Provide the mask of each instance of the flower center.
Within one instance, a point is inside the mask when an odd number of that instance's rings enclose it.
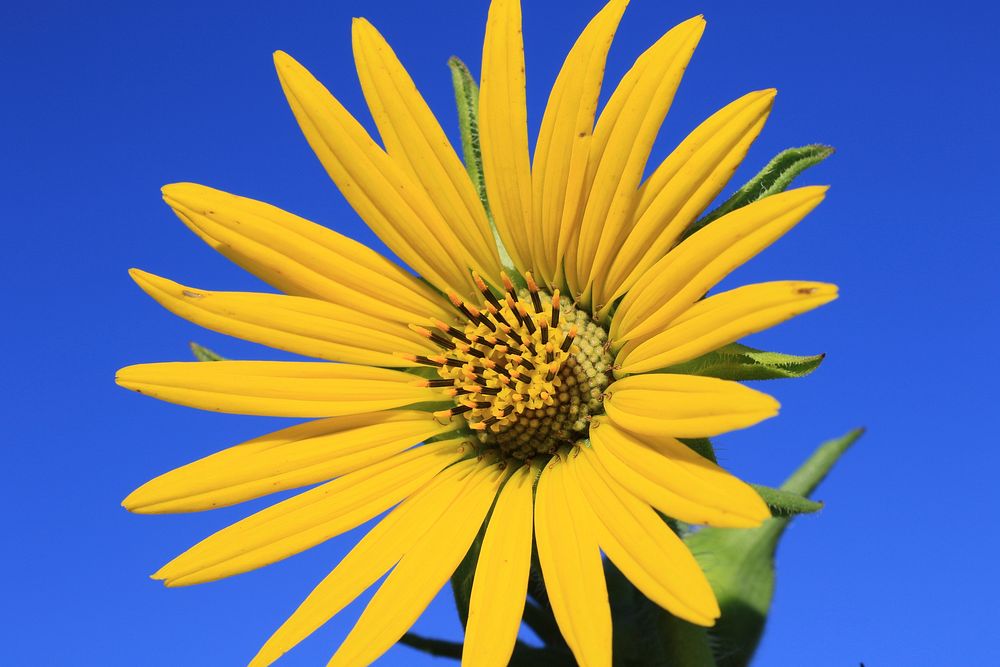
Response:
[[[443,349],[440,355],[407,357],[412,361],[435,367],[440,378],[426,381],[428,386],[439,387],[455,401],[455,407],[434,413],[437,418],[447,419],[460,414],[486,447],[499,450],[503,455],[524,460],[540,454],[548,454],[585,438],[590,415],[603,413],[601,402],[612,360],[605,348],[608,334],[585,313],[560,298],[558,289],[550,294],[540,289],[528,272],[525,276],[528,288],[519,291],[505,274],[501,276],[506,292],[500,297],[477,275],[473,276],[485,299],[481,309],[451,293],[450,300],[465,319],[464,325],[453,326],[436,320],[434,331],[411,324],[411,328]]]

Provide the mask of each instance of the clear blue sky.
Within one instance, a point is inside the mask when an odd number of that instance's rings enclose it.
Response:
[[[274,428],[277,420],[205,414],[148,400],[114,387],[113,371],[126,364],[187,358],[187,342],[194,339],[233,356],[275,358],[276,353],[198,330],[161,309],[132,284],[125,271],[133,265],[208,289],[258,289],[258,283],[203,245],[161,204],[159,186],[190,179],[273,203],[378,245],[335,190],[297,129],[272,71],[271,52],[283,48],[304,63],[370,126],[351,61],[350,18],[364,14],[387,36],[448,129],[455,123],[446,59],[455,53],[477,69],[487,2],[348,0],[336,2],[4,3],[0,11],[3,151],[4,285],[4,441],[3,662],[7,664],[222,665],[243,663],[360,535],[358,531],[280,564],[227,581],[182,590],[165,590],[146,576],[194,541],[248,512],[246,507],[190,516],[130,517],[118,504],[133,487],[167,469]],[[777,86],[776,110],[735,181],[742,182],[781,148],[812,142],[832,143],[839,153],[802,180],[833,185],[828,199],[805,223],[735,276],[740,280],[812,278],[841,284],[840,301],[754,339],[759,346],[792,353],[828,352],[826,363],[811,378],[768,384],[784,405],[779,419],[720,440],[722,462],[752,481],[775,485],[819,442],[863,423],[870,430],[819,491],[827,509],[795,522],[780,550],[777,596],[758,665],[903,665],[996,664],[996,548],[997,393],[998,159],[996,3],[743,2],[633,0],[612,51],[608,79],[617,79],[635,56],[672,24],[702,12],[709,24],[657,145],[656,161],[707,114],[749,90]],[[525,2],[530,124],[536,129],[548,89],[574,37],[602,2]],[[364,606],[358,602],[287,658],[287,665],[322,664]],[[416,630],[450,638],[460,632],[447,594],[421,618]],[[407,665],[431,661],[397,647],[380,664]]]

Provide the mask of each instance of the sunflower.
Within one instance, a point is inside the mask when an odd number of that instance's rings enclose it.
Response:
[[[352,239],[267,204],[188,183],[165,186],[164,199],[191,230],[224,255],[284,294],[207,291],[136,270],[131,274],[142,289],[172,312],[209,329],[322,361],[228,361],[141,364],[119,370],[118,384],[161,400],[218,412],[314,419],[240,444],[160,476],[126,497],[125,508],[140,513],[192,512],[230,505],[283,490],[316,485],[213,534],[167,564],[153,576],[172,587],[225,578],[284,559],[387,513],[268,640],[251,664],[270,664],[389,573],[329,664],[356,665],[373,662],[402,636],[456,569],[482,529],[462,661],[474,665],[503,665],[511,658],[522,614],[535,549],[554,618],[579,664],[610,665],[612,631],[602,552],[650,599],[681,619],[709,627],[721,613],[710,587],[690,552],[658,513],[695,525],[754,527],[770,515],[758,493],[677,439],[715,436],[776,415],[777,401],[734,381],[660,372],[833,300],[833,285],[795,281],[754,284],[704,297],[728,274],[788,231],[823,199],[825,188],[805,187],[757,200],[686,236],[692,223],[721,190],[764,125],[775,91],[750,92],[710,116],[644,179],[650,149],[705,25],[700,15],[673,28],[637,59],[595,121],[606,56],[627,0],[612,0],[592,19],[567,56],[548,100],[533,156],[529,159],[520,6],[516,0],[493,0],[487,20],[478,111],[486,207],[450,142],[389,45],[368,21],[353,22],[356,68],[384,149],[307,70],[285,53],[274,54],[280,82],[307,141],[351,206],[415,275]]]

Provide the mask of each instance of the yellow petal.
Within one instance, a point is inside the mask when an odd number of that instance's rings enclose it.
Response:
[[[415,366],[392,352],[400,352],[416,355],[436,354],[437,349],[429,340],[412,332],[407,326],[313,298],[260,293],[232,292],[214,292],[186,286],[133,268],[129,274],[143,290],[170,311],[201,326],[218,332],[294,353],[328,360],[376,366]]]
[[[507,475],[498,465],[477,474],[460,497],[402,558],[372,598],[356,624],[327,665],[348,667],[370,664],[396,643],[417,619],[459,565],[481,527],[502,481]]]
[[[401,503],[372,529],[317,586],[296,610],[268,640],[251,662],[249,667],[261,667],[272,663],[334,616],[388,571],[420,539],[448,508],[455,506],[473,472],[482,465],[474,459],[467,459],[447,468],[421,489]]]
[[[661,164],[640,190],[634,217],[635,223],[614,259],[607,276],[595,298],[597,302],[607,304],[626,292],[645,271],[663,256],[695,219],[720,193],[760,132],[770,112],[776,91],[772,89],[749,93],[718,111],[692,132]]]
[[[596,536],[601,548],[628,579],[648,598],[676,616],[698,625],[712,626],[721,613],[711,587],[689,549],[648,504],[644,503],[607,475],[593,451],[585,447],[569,469],[574,472],[587,504],[579,510],[592,513],[591,525],[596,529]]]
[[[281,51],[274,53],[275,64],[283,90],[305,136],[331,178],[354,209],[393,252],[441,291],[454,290],[461,294],[472,295],[477,293],[467,268],[476,268],[469,258],[454,253],[461,247],[459,240],[441,217],[423,188],[412,180],[371,138],[364,129],[331,94],[303,66]]]
[[[461,441],[450,440],[417,447],[338,478],[258,512],[206,538],[161,568],[153,577],[162,580],[169,586],[183,586],[207,582],[256,569],[299,553],[358,526],[376,516],[417,490],[443,469],[461,456]]]
[[[500,270],[499,255],[484,209],[466,171],[441,127],[410,77],[382,35],[364,19],[355,19],[353,25],[353,40],[356,65],[364,94],[389,156],[406,171],[409,177],[424,188],[443,219],[461,242],[461,247],[454,249],[474,259],[477,270],[487,276],[496,277]]]
[[[664,368],[690,360],[756,332],[764,330],[834,300],[837,296],[837,287],[833,284],[796,281],[781,281],[749,285],[715,295],[697,302],[673,321],[667,329],[637,344],[629,343],[618,354],[616,362],[620,374],[640,373]]]
[[[532,171],[534,223],[539,229],[539,242],[533,247],[535,264],[547,282],[558,285],[561,281],[561,266],[566,247],[579,224],[590,146],[594,128],[594,120],[608,53],[615,31],[629,0],[611,0],[591,21],[577,40],[564,62],[550,94],[537,140]]]
[[[646,337],[664,329],[671,321],[688,308],[724,277],[782,236],[823,200],[826,187],[811,186],[788,191],[761,199],[726,215],[691,236],[651,267],[622,300],[611,323],[611,339],[618,345],[630,339]]]
[[[771,397],[735,382],[706,377],[670,374],[647,374],[631,376],[616,381],[608,387],[604,404],[607,415],[617,424],[627,430],[645,435],[683,437],[705,437],[747,427],[777,414],[779,404]]]
[[[520,0],[493,0],[489,9],[484,43],[479,104],[479,127],[485,183],[493,217],[502,241],[515,264],[522,269],[530,268],[532,235],[537,234],[532,225],[531,181],[528,148],[524,60]]]
[[[525,603],[532,548],[532,526],[534,473],[530,467],[524,466],[508,480],[498,498],[490,518],[476,567],[461,663],[466,667],[504,667],[509,663],[517,638]]]
[[[586,293],[593,281],[602,279],[629,229],[638,197],[637,193],[649,153],[668,110],[685,69],[704,30],[705,20],[699,16],[677,25],[641,56],[620,83],[597,124],[591,150],[588,180],[591,186],[581,224],[576,257],[577,288]]]
[[[130,511],[141,513],[159,513],[199,511],[230,505],[279,491],[295,488],[334,478],[379,462],[425,439],[452,430],[452,425],[442,425],[427,412],[400,410],[317,420],[278,431],[229,448],[164,474],[144,484],[123,501],[123,506]]]
[[[318,298],[374,316],[404,322],[429,323],[431,318],[450,319],[454,314],[442,298],[407,272],[367,247],[321,226],[264,203],[190,183],[179,183],[163,187],[163,197],[182,221],[207,243],[238,265],[288,294]]]
[[[216,362],[171,362],[134,365],[119,370],[115,380],[121,386],[165,401],[211,411],[241,414],[286,417],[315,417],[338,416],[379,411],[427,401],[442,400],[440,392],[421,386],[412,374],[357,365],[304,362],[220,361]]]
[[[631,492],[667,515],[688,523],[725,527],[755,527],[770,516],[768,508],[751,487],[693,451],[681,442],[667,436],[643,436],[622,429],[605,417],[592,420],[590,432],[592,448],[604,471]]]
[[[612,634],[611,617],[601,555],[595,534],[592,518],[588,513],[579,511],[586,501],[575,479],[566,470],[570,464],[555,457],[544,469],[538,481],[535,504],[535,523],[537,550],[546,588],[556,621],[578,663],[583,667],[611,667]]]

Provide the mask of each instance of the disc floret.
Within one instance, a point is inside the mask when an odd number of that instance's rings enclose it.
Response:
[[[435,343],[443,351],[439,355],[407,357],[412,361],[437,368],[439,379],[425,380],[427,386],[438,387],[455,401],[455,407],[434,413],[440,420],[461,416],[488,449],[499,449],[503,455],[524,460],[539,454],[549,454],[584,437],[590,416],[601,413],[601,400],[611,362],[605,347],[607,333],[584,313],[560,298],[559,290],[542,291],[529,273],[525,274],[527,289],[518,290],[506,274],[500,274],[504,292],[499,296],[478,274],[472,274],[484,300],[480,308],[451,293],[448,297],[465,322],[452,324],[433,319],[434,329],[411,325],[411,329]]]

